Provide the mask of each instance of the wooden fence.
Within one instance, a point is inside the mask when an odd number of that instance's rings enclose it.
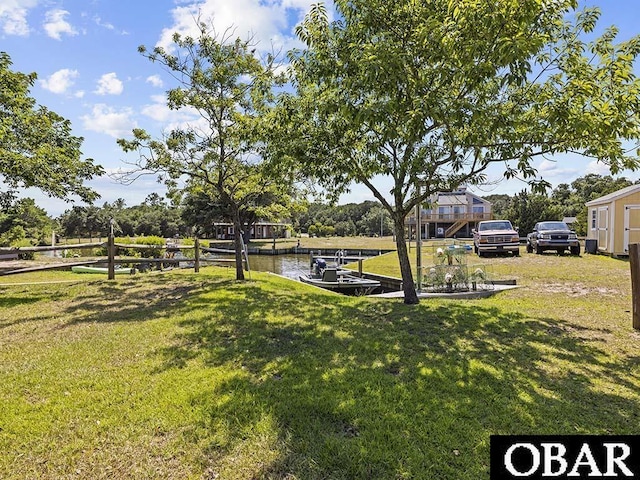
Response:
[[[116,265],[127,264],[145,264],[176,265],[181,262],[190,261],[192,259],[177,259],[168,257],[158,258],[141,258],[135,257],[117,258],[117,249],[137,249],[141,250],[158,249],[171,251],[194,250],[194,271],[198,273],[202,263],[213,263],[224,264],[235,263],[235,259],[214,258],[201,258],[201,249],[199,239],[195,239],[194,245],[170,245],[120,244],[115,242],[115,237],[110,236],[106,242],[51,246],[31,247],[0,248],[0,256],[6,255],[6,258],[16,258],[21,253],[33,253],[66,250],[73,250],[93,248],[107,248],[107,257],[74,262],[64,262],[47,265],[19,268],[4,271],[0,271],[0,276],[48,270],[63,269],[68,269],[74,266],[89,266],[107,263],[107,273],[109,281],[115,279]],[[231,250],[215,249],[215,253],[236,254]],[[244,255],[245,269],[250,269],[245,247]],[[210,252],[214,249],[206,249]]]
[[[634,329],[640,329],[640,243],[629,244],[630,267],[631,273],[632,299],[632,325]]]

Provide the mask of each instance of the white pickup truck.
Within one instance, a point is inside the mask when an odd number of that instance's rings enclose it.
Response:
[[[474,251],[481,257],[486,253],[511,253],[515,256],[519,256],[519,234],[513,227],[509,220],[492,220],[479,222],[477,229],[473,230]]]

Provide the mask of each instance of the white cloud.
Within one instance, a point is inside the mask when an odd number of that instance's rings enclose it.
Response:
[[[45,18],[45,22],[43,26],[49,37],[53,38],[57,40],[61,40],[61,34],[66,34],[72,36],[74,36],[78,34],[77,30],[68,22],[67,22],[65,18],[69,13],[68,11],[60,9],[55,9],[47,12]]]
[[[178,111],[171,110],[166,104],[166,100],[164,96],[160,95],[155,95],[151,97],[153,103],[144,106],[141,111],[142,114],[156,121],[165,123],[169,121],[175,121],[178,115]]]
[[[553,184],[566,183],[579,174],[584,164],[584,158],[576,154],[562,154],[550,159],[545,159],[536,167],[538,171],[539,177],[551,182]]]
[[[103,75],[98,81],[98,85],[96,90],[93,92],[99,95],[118,95],[122,93],[123,89],[123,83],[117,77],[116,73],[112,72]]]
[[[137,127],[137,124],[133,118],[135,112],[130,108],[124,108],[117,110],[105,104],[95,104],[90,115],[85,115],[81,117],[85,129],[106,134],[115,138],[123,137],[131,134],[131,130]]]
[[[61,69],[48,77],[40,81],[41,86],[46,90],[50,91],[57,94],[62,94],[67,92],[70,87],[74,84],[74,80],[79,75],[77,70]]]
[[[587,166],[586,169],[585,174],[591,174],[589,173],[598,174],[604,176],[611,175],[611,172],[609,166],[603,163],[596,160],[592,160]]]
[[[163,82],[159,75],[152,75],[154,76],[149,76],[146,80],[146,82],[151,84],[152,86],[160,88],[163,87]]]
[[[224,36],[239,37],[243,39],[251,39],[257,43],[258,51],[269,52],[273,49],[285,51],[298,43],[292,31],[286,32],[289,27],[288,22],[292,20],[300,22],[316,0],[272,0],[268,2],[261,0],[235,0],[231,3],[227,0],[205,0],[200,2],[190,2],[182,6],[178,6],[172,11],[174,24],[163,31],[157,45],[172,51],[172,37],[175,32],[185,35],[197,36],[196,22],[198,18],[203,21],[210,22],[218,36]]]
[[[538,173],[545,175],[555,175],[569,171],[573,172],[575,170],[568,170],[561,167],[558,161],[545,159],[538,166]]]
[[[28,36],[30,30],[27,19],[28,11],[38,5],[38,0],[0,0],[0,30],[7,35]]]
[[[166,98],[162,95],[155,95],[151,97],[153,103],[146,105],[142,108],[141,113],[151,119],[161,124],[163,129],[167,130],[193,128],[204,132],[209,130],[208,123],[198,113],[194,108],[183,108],[179,110],[173,110],[168,107],[166,103]]]
[[[557,162],[551,161],[547,159],[544,159],[537,168],[539,172],[552,172],[558,169],[558,167]]]
[[[93,19],[94,23],[100,27],[114,32],[120,35],[128,35],[128,31],[118,29],[115,25],[107,21],[104,21],[101,17],[97,16],[94,16]]]
[[[95,23],[99,26],[109,30],[115,30],[115,26],[112,24],[108,22],[104,22],[99,16],[95,16],[94,19]]]

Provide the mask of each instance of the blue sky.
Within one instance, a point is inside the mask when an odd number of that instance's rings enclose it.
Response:
[[[251,33],[265,51],[273,45],[284,50],[298,45],[292,30],[316,0],[135,0],[127,2],[120,0],[0,0],[0,51],[6,51],[11,57],[14,71],[37,72],[38,79],[31,93],[39,102],[71,121],[74,134],[84,137],[83,155],[93,158],[110,173],[126,167],[124,161],[134,159],[125,155],[116,144],[116,139],[130,134],[132,128],[141,127],[157,135],[164,129],[189,119],[186,113],[171,112],[165,107],[164,92],[173,86],[171,79],[159,66],[148,61],[137,52],[138,45],[169,47],[172,32],[193,32],[195,14],[200,11],[203,18],[212,18],[217,29],[235,28],[236,34],[243,37]],[[582,4],[599,5],[603,12],[599,26],[617,25],[620,29],[619,39],[623,40],[640,33],[640,2],[636,0],[588,0]],[[128,206],[140,204],[150,192],[164,193],[164,188],[151,177],[143,177],[130,186],[122,186],[105,177],[89,182],[102,196],[98,204],[124,198]],[[573,156],[538,162],[539,173],[554,185],[569,182],[589,172],[608,174],[607,169],[588,160]],[[73,204],[44,197],[36,190],[26,190],[21,195],[32,197],[52,215],[57,216]],[[522,183],[501,181],[475,190],[477,194],[504,193],[513,194],[525,188]],[[354,186],[351,193],[342,197],[341,203],[374,199],[365,187]],[[625,177],[640,179],[640,173],[624,172]],[[501,172],[492,172],[491,181],[500,180]]]

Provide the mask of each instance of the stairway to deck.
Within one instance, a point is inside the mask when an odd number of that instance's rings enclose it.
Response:
[[[469,221],[465,219],[459,219],[445,231],[445,238],[450,238],[462,228],[469,223]]]

